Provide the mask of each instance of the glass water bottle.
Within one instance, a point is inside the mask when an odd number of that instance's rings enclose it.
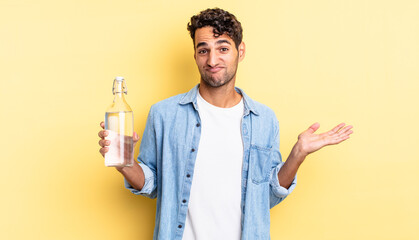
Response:
[[[124,96],[127,94],[127,89],[125,81],[123,77],[116,77],[113,83],[113,89],[114,99],[112,104],[107,110],[105,116],[105,129],[108,130],[108,136],[104,138],[110,141],[109,149],[107,153],[105,153],[105,166],[112,167],[121,167],[132,166],[134,161],[133,156],[133,113]]]

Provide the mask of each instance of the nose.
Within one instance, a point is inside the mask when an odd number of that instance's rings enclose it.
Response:
[[[210,51],[208,55],[207,64],[208,66],[212,67],[216,66],[218,61],[218,57],[216,51]]]

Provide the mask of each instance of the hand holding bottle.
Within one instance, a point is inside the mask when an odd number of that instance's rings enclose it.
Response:
[[[104,158],[105,154],[109,151],[109,147],[111,143],[113,140],[118,147],[120,142],[120,137],[113,137],[112,140],[108,138],[109,136],[109,132],[108,130],[102,130],[98,132],[98,136],[102,139],[100,141],[99,139],[99,144],[101,147],[99,151]],[[134,148],[139,139],[138,133],[134,132],[132,137],[128,136],[124,136],[125,139],[124,144],[124,156],[134,157],[133,156],[134,152]],[[105,126],[103,120],[100,124],[100,126],[104,129]],[[119,150],[121,149],[119,148],[115,148]],[[130,146],[127,145],[130,144]]]
[[[112,167],[128,167],[133,166],[134,162],[133,155],[133,139],[134,119],[132,110],[126,101],[125,96],[127,93],[127,88],[124,77],[119,76],[114,79],[112,91],[114,98],[113,103],[108,108],[105,114],[104,130],[106,129],[107,136],[105,136],[105,140],[110,141],[109,149],[106,154],[103,154],[105,158],[105,166]]]

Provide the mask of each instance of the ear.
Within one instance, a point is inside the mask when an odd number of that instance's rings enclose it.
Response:
[[[239,62],[243,60],[245,56],[245,43],[242,41],[239,46],[238,49],[239,58]]]

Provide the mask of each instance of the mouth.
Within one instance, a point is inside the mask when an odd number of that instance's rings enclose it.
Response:
[[[214,67],[210,68],[206,68],[206,72],[207,71],[211,73],[216,73],[220,71],[220,70],[224,68],[222,67]]]

